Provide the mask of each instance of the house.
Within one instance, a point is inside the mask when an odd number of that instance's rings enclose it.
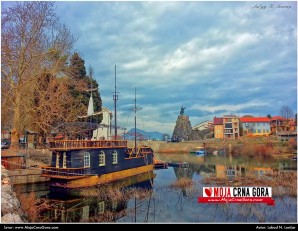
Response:
[[[239,119],[242,124],[243,132],[243,136],[265,136],[269,136],[270,134],[270,124],[271,120],[267,117],[243,117]]]
[[[214,138],[218,138],[223,139],[224,130],[223,129],[223,120],[222,116],[221,118],[214,117],[213,123],[214,129]]]
[[[234,115],[224,115],[223,118],[223,123],[224,133],[223,138],[232,139],[238,139],[240,135],[239,130],[239,120],[238,116]]]
[[[283,117],[279,116],[274,116],[271,118],[270,127],[271,133],[272,135],[276,135],[280,132],[288,131],[287,130],[287,119]]]
[[[275,116],[271,118],[270,126],[271,132],[272,135],[276,135],[277,136],[282,140],[287,141],[292,138],[296,140],[297,140],[297,127],[296,120],[293,118],[287,118],[289,119],[279,116]]]
[[[209,121],[206,121],[202,122],[192,127],[193,130],[202,131],[206,129],[212,129],[213,131],[213,122]]]
[[[102,139],[108,140],[110,139],[112,135],[111,136],[112,120],[112,112],[106,108],[102,107],[102,111],[103,117],[102,121],[99,127],[93,131],[93,138],[91,138],[95,140]]]

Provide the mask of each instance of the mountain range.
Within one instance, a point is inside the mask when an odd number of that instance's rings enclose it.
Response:
[[[162,133],[157,131],[151,132],[147,132],[143,130],[139,129],[136,129],[137,136],[137,140],[143,139],[144,140],[164,140],[164,134],[166,133]],[[128,140],[134,140],[134,135],[135,131],[134,128],[132,128],[127,132],[125,134],[125,139]],[[168,138],[170,138],[169,136]]]

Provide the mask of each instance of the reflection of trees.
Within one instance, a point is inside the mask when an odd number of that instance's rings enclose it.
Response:
[[[178,180],[182,178],[187,178],[192,179],[193,177],[193,175],[195,171],[195,165],[189,164],[185,167],[184,166],[178,167],[173,167],[174,172],[177,179]]]
[[[195,172],[195,165],[191,164],[186,164],[188,165],[181,167],[183,166],[177,167],[173,167],[174,172],[178,181],[180,180],[187,179],[192,180],[194,172]],[[187,197],[188,193],[187,194],[187,189],[188,187],[183,184],[181,184],[181,192],[178,198],[177,204],[175,205],[179,206],[182,210],[183,206],[183,197]]]
[[[215,171],[215,165],[208,165],[202,164],[204,165],[198,165],[196,168],[197,173],[200,174],[201,172],[208,173],[214,173]]]

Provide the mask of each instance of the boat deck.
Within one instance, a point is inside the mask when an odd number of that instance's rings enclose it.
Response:
[[[88,149],[107,148],[126,148],[127,146],[127,141],[119,140],[60,140],[58,141],[51,141],[50,144],[50,150],[55,151],[65,151],[69,150]]]
[[[47,177],[61,179],[68,179],[68,180],[72,179],[76,179],[83,178],[86,176],[85,173],[85,168],[59,168],[47,166],[43,166],[45,167],[42,167],[42,175],[43,177]]]

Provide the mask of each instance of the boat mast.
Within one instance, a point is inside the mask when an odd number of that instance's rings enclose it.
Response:
[[[114,112],[115,120],[114,118],[115,124],[115,139],[117,139],[117,105],[116,101],[118,100],[118,96],[117,94],[118,92],[116,90],[116,64],[115,66],[115,90],[113,95],[114,105]]]
[[[135,89],[135,95],[134,104],[134,108],[131,110],[134,110],[135,115],[134,122],[134,128],[135,144],[135,153],[137,150],[137,140],[136,136],[137,138],[136,125],[136,114],[137,110],[141,110],[140,106],[139,108],[137,108],[136,99],[136,87]]]
[[[136,131],[136,110],[137,112],[136,103],[136,87],[135,89],[135,101],[134,99],[135,103],[134,108],[135,115],[134,122],[135,128],[134,126],[135,132],[134,130],[135,136],[135,153],[137,149],[136,134],[137,134]]]

